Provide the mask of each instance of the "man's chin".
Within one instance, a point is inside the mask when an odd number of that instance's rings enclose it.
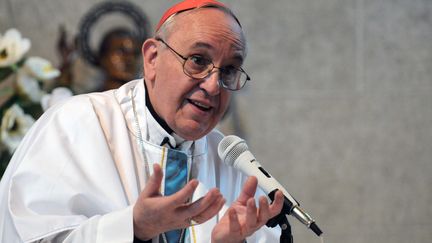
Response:
[[[180,129],[174,130],[175,133],[179,136],[185,139],[190,141],[197,140],[203,137],[212,130],[208,126],[204,126],[196,124],[194,125],[189,125]]]

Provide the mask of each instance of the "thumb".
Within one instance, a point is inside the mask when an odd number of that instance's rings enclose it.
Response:
[[[163,173],[161,168],[160,168],[159,164],[153,164],[153,174],[152,174],[147,182],[145,187],[141,194],[145,197],[150,197],[160,195],[160,190],[161,182],[163,177]]]

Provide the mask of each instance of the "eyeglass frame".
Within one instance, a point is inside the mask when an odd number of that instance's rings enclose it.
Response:
[[[183,59],[183,66],[182,64],[184,74],[185,74],[189,77],[195,79],[204,79],[208,77],[208,76],[212,74],[214,69],[224,70],[224,68],[219,67],[215,66],[212,60],[208,59],[212,66],[212,68],[208,70],[208,72],[205,76],[200,78],[192,76],[192,74],[189,74],[185,69],[185,64],[189,58],[194,55],[191,55],[187,57],[186,57],[182,55],[175,50],[169,45],[161,38],[159,37],[155,37],[156,40],[161,42],[165,45],[173,52],[181,58]],[[251,80],[250,76],[246,73],[242,67],[238,68],[233,68],[238,72],[240,72],[246,75],[246,79],[241,87],[237,89],[232,89],[230,88],[226,85],[224,83],[221,79],[218,79],[218,84],[225,89],[232,91],[237,91],[241,89],[245,86],[247,82]],[[238,83],[240,78],[239,77],[237,81]]]

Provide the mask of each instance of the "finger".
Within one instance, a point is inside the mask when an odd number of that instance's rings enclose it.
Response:
[[[264,223],[268,221],[267,220],[271,218],[270,215],[271,214],[270,212],[268,200],[263,196],[262,195],[259,199],[259,210],[258,221],[260,224],[264,222]]]
[[[256,227],[257,223],[257,209],[254,198],[250,198],[247,202],[246,215],[246,224],[248,229],[253,229]]]
[[[240,195],[237,200],[240,203],[244,205],[246,205],[247,201],[251,198],[254,197],[257,187],[258,182],[256,177],[252,176],[248,178],[243,187]]]
[[[188,217],[192,217],[203,212],[204,211],[214,203],[218,201],[222,196],[222,195],[218,189],[214,188],[213,188],[203,197],[196,201],[186,206],[186,212]]]
[[[149,178],[143,191],[142,190],[142,195],[145,197],[150,197],[155,196],[160,194],[160,190],[161,182],[163,177],[163,173],[159,165],[160,164],[153,164],[153,173]]]
[[[189,181],[184,187],[177,192],[169,196],[171,201],[171,204],[175,206],[181,206],[189,200],[192,196],[194,192],[198,185],[198,181],[196,179],[192,179],[194,180]]]
[[[278,190],[275,195],[275,199],[273,203],[271,204],[269,208],[270,208],[270,217],[273,217],[277,215],[281,212],[283,205],[284,200],[284,196],[282,192],[279,190]]]
[[[214,217],[221,209],[225,203],[226,202],[224,198],[222,197],[218,199],[218,200],[205,210],[199,214],[192,217],[190,218],[193,219],[197,224],[201,224]]]

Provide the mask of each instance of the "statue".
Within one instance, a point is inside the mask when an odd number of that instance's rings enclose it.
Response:
[[[118,28],[111,31],[105,35],[101,43],[98,54],[98,61],[99,65],[106,75],[103,90],[105,90],[117,88],[126,82],[136,78],[139,68],[138,63],[139,65],[140,47],[141,43],[135,38],[131,32],[123,28]]]
[[[103,79],[100,86],[90,91],[100,91],[117,88],[128,81],[138,77],[140,70],[140,60],[139,56],[142,42],[147,38],[148,28],[148,22],[146,17],[142,11],[136,6],[126,1],[118,2],[112,2],[108,1],[98,4],[90,9],[82,19],[79,28],[79,32],[72,44],[67,42],[66,33],[63,27],[60,31],[60,37],[58,43],[58,48],[61,58],[61,64],[60,68],[62,71],[61,83],[70,84],[73,82],[74,78],[73,66],[78,56],[82,57],[85,61],[101,71],[103,74]],[[109,30],[104,34],[97,48],[92,48],[90,44],[93,32],[97,31],[94,26],[102,16],[106,16],[115,13],[119,13],[132,20],[134,29],[132,30],[126,27],[116,27]]]

